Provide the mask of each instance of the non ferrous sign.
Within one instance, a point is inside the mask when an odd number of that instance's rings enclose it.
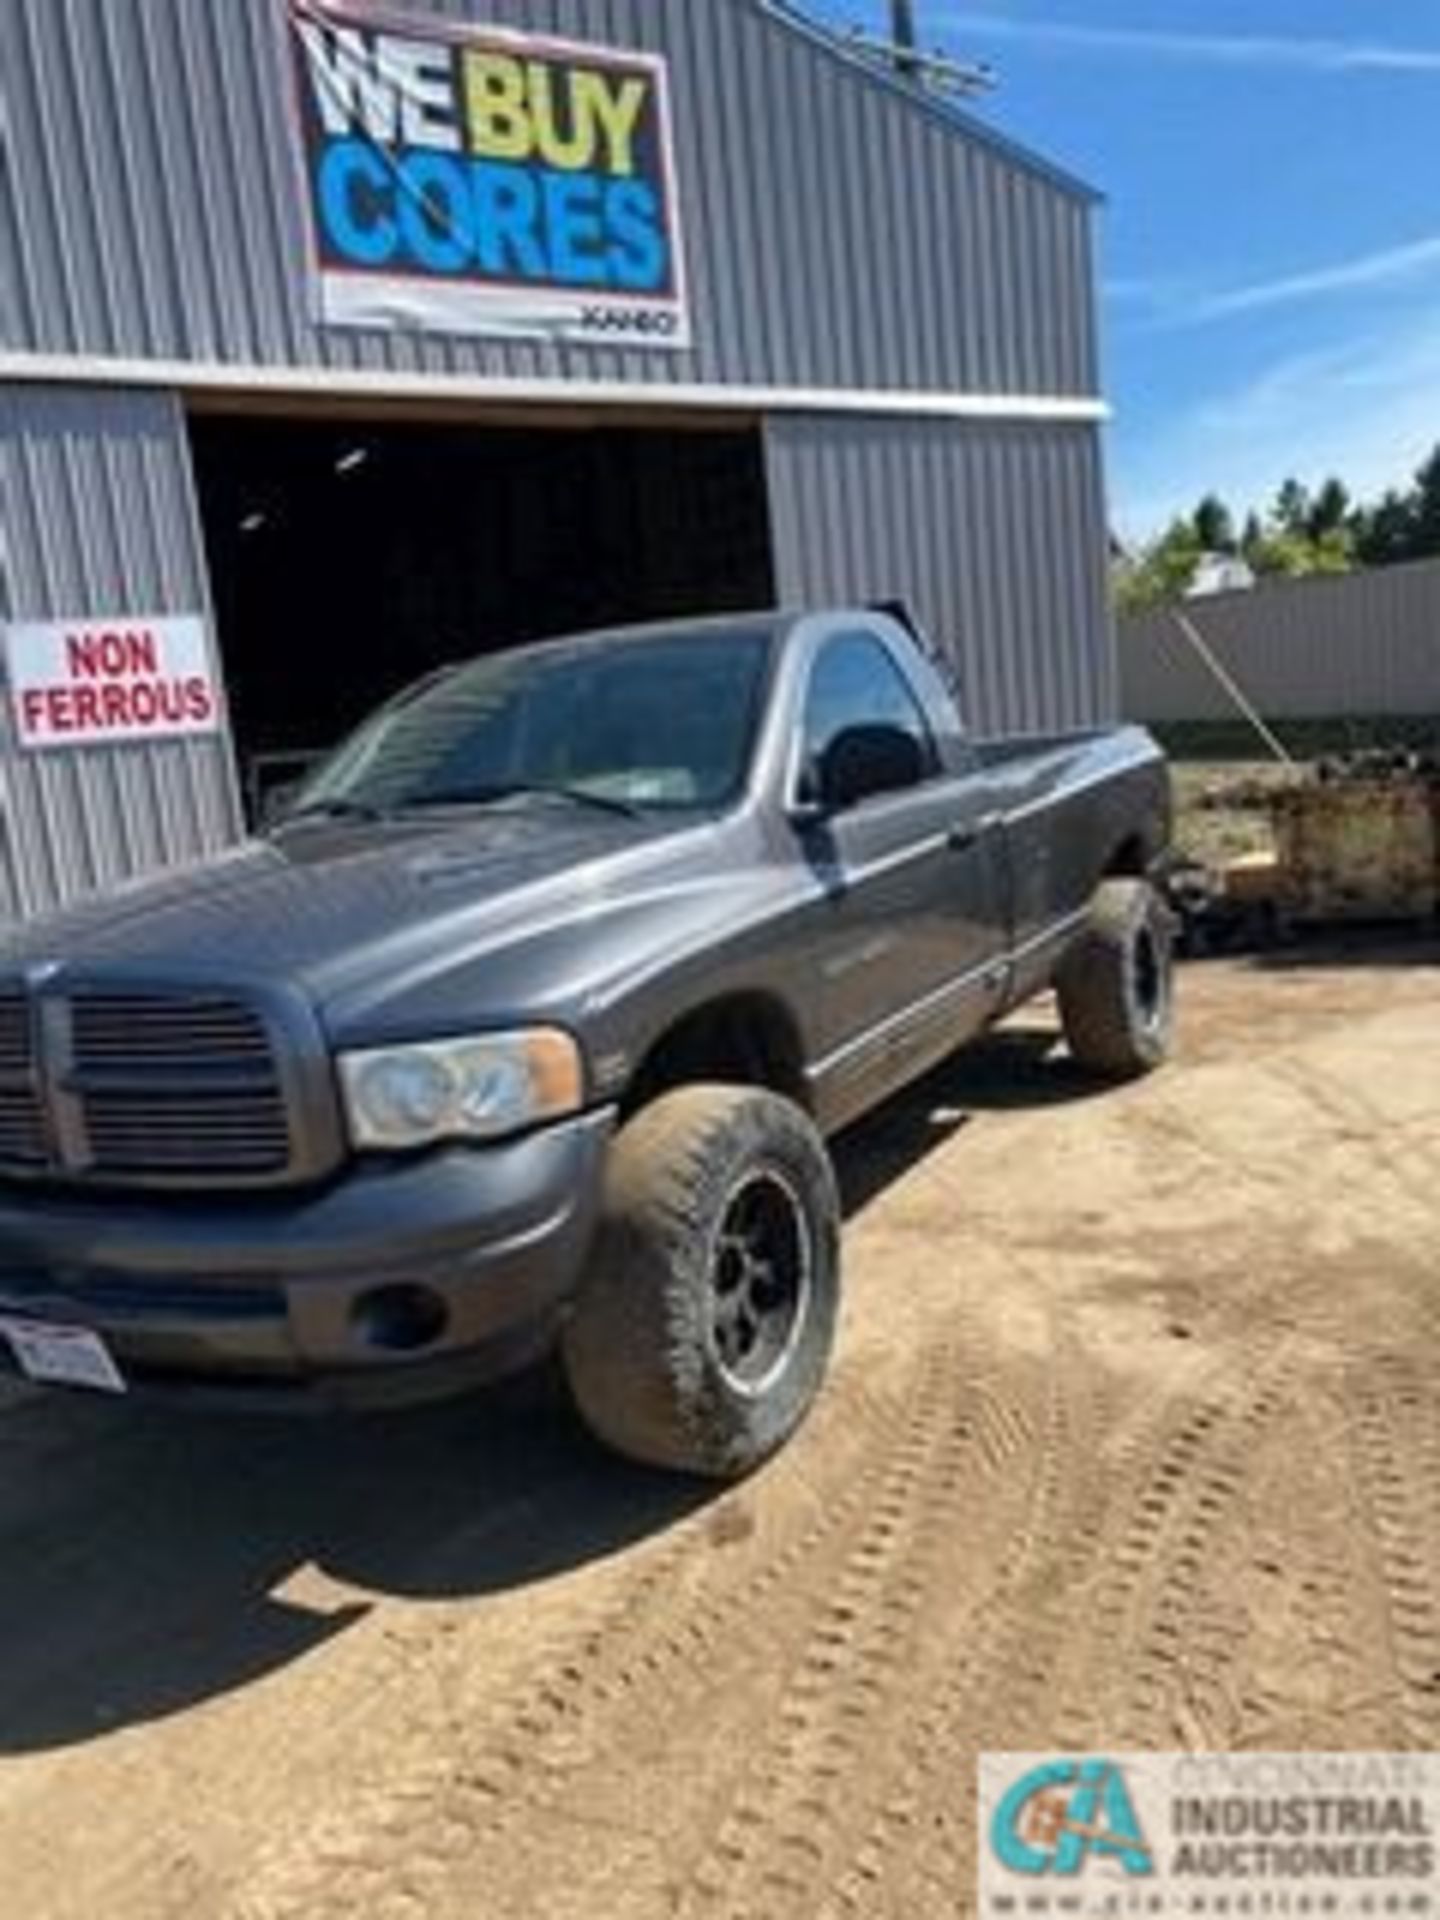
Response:
[[[221,701],[204,620],[195,616],[125,616],[110,618],[15,624],[5,630],[5,648],[13,721],[19,744],[26,749],[73,748],[159,738],[215,734],[221,726]]]

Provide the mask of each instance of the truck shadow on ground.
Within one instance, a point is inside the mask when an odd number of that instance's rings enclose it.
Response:
[[[888,1187],[940,1150],[979,1114],[1072,1104],[1111,1091],[1105,1084],[1076,1066],[1061,1049],[1060,1035],[1053,1027],[1026,1021],[1026,1025],[1002,1028],[954,1055],[840,1138],[834,1150],[847,1218],[859,1212]]]
[[[1394,921],[1337,926],[1320,924],[1300,927],[1282,938],[1269,929],[1239,927],[1186,955],[1188,965],[1238,962],[1268,973],[1365,970],[1399,970],[1440,965],[1440,931],[1426,923],[1398,927]]]
[[[704,1487],[616,1463],[581,1431],[557,1384],[542,1372],[478,1398],[400,1415],[320,1421],[209,1416],[35,1396],[0,1402],[5,1471],[0,1497],[0,1754],[70,1744],[171,1714],[256,1680],[310,1653],[364,1618],[372,1604],[349,1589],[424,1599],[476,1596],[535,1583],[614,1553],[669,1526],[708,1497]]]
[[[1354,969],[1399,969],[1440,965],[1440,933],[1428,926],[1398,929],[1392,924],[1345,929],[1319,928],[1300,932],[1285,942],[1260,946],[1248,956],[1252,964],[1269,972],[1287,972]]]
[[[68,1746],[171,1715],[259,1680],[342,1636],[372,1609],[367,1594],[433,1599],[478,1597],[535,1583],[605,1557],[667,1528],[714,1497],[713,1489],[629,1468],[603,1453],[579,1428],[552,1373],[540,1373],[479,1398],[401,1416],[321,1422],[206,1417],[0,1387],[0,1755]],[[1023,1032],[998,1035],[943,1067],[839,1142],[837,1155],[847,1208],[853,1212],[947,1141],[973,1112],[1084,1097],[1091,1086],[1052,1058],[1053,1035]]]

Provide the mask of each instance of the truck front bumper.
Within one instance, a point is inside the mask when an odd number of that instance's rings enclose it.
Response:
[[[601,1111],[500,1146],[450,1149],[417,1158],[360,1162],[338,1181],[312,1194],[213,1201],[83,1197],[55,1190],[0,1194],[0,1316],[91,1329],[104,1338],[127,1383],[137,1390],[264,1407],[383,1406],[435,1398],[521,1368],[546,1350],[584,1269],[597,1220],[612,1113]],[[0,1369],[10,1364],[9,1344],[0,1339]]]

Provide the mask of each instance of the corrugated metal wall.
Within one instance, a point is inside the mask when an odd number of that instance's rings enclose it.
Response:
[[[1347,716],[1440,716],[1440,564],[1437,560],[1332,579],[1315,579],[1263,586],[1251,592],[1207,597],[1187,604],[1186,613],[1263,714],[1274,719],[1337,718]],[[1128,717],[1155,723],[1233,720],[1236,710],[1167,613],[1160,612],[1120,623],[1123,710]]]
[[[971,726],[988,733],[1041,731],[1108,722],[1118,708],[1113,633],[1109,613],[1103,484],[1097,438],[1084,428],[846,419],[773,419],[766,430],[781,600],[798,604],[906,599],[955,664]]]
[[[90,615],[204,612],[206,604],[205,572],[180,405],[168,395],[0,387],[0,620]],[[239,818],[227,749],[220,739],[25,754],[16,747],[7,700],[0,702],[0,914],[30,913],[95,887],[217,848],[233,838]]]
[[[0,27],[0,238],[7,248],[0,286],[2,345],[37,352],[466,375],[758,384],[1089,397],[1098,390],[1088,195],[978,129],[967,135],[953,118],[752,0],[410,0],[407,8],[666,52],[672,61],[679,169],[696,345],[685,353],[517,344],[312,327],[307,309],[301,192],[293,166],[282,0],[2,0]]]

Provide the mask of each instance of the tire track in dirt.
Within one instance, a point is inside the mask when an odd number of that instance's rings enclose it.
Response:
[[[1073,1652],[1067,1667],[1103,1672],[1106,1647],[1134,1649],[1124,1664],[1129,1683],[1116,1700],[1104,1739],[1146,1745],[1242,1747],[1268,1719],[1265,1703],[1244,1693],[1237,1683],[1247,1615],[1214,1581],[1215,1544],[1252,1487],[1262,1446],[1300,1405],[1321,1408],[1334,1367],[1328,1350],[1337,1334],[1353,1342],[1331,1268],[1287,1268],[1282,1316],[1260,1298],[1244,1270],[1228,1273],[1225,1299],[1212,1302],[1206,1331],[1212,1342],[1232,1329],[1241,1351],[1212,1371],[1201,1406],[1166,1437],[1145,1440],[1154,1468],[1137,1492],[1131,1522],[1113,1550],[1114,1571],[1097,1593],[1093,1631]],[[1431,1488],[1440,1462],[1433,1400],[1426,1434],[1407,1429],[1401,1452],[1376,1396],[1371,1393],[1359,1431],[1371,1505],[1378,1511],[1385,1582],[1410,1576],[1399,1632],[1409,1636],[1413,1719],[1433,1735],[1440,1717],[1440,1609],[1432,1599],[1433,1583],[1417,1579],[1414,1542],[1435,1537],[1436,1501],[1423,1506],[1424,1473],[1405,1475],[1401,1462],[1426,1450]],[[1360,1135],[1369,1143],[1385,1132],[1384,1115],[1307,1062],[1268,1057],[1263,1070],[1325,1114],[1329,1137]],[[1366,1611],[1355,1605],[1355,1575],[1339,1548],[1321,1544],[1306,1572],[1299,1625],[1320,1645]],[[1269,1181],[1185,1116],[1168,1112],[1141,1118],[1213,1166],[1230,1187],[1271,1190]],[[1383,1155],[1386,1172],[1405,1197],[1434,1217],[1437,1199],[1390,1155]],[[1092,1736],[1102,1700],[1092,1685],[1083,1684]],[[1268,1288],[1274,1277],[1261,1267],[1253,1276]],[[1061,1739],[1061,1746],[1088,1744],[1082,1737]]]
[[[867,1920],[879,1911],[908,1915],[962,1910],[967,1898],[966,1858],[973,1850],[972,1806],[976,1720],[999,1695],[1008,1706],[1042,1694],[1053,1677],[1049,1663],[1063,1628],[1065,1578],[1052,1580],[1049,1562],[1057,1527],[1073,1528],[1084,1481],[1083,1462],[1103,1429],[1106,1404],[1093,1377],[1073,1367],[1077,1346],[1068,1324],[1052,1310],[1053,1341],[1046,1372],[1044,1423],[1022,1514],[972,1605],[947,1633],[945,1656],[925,1661],[918,1692],[924,1703],[906,1727],[890,1758],[875,1807],[814,1890],[816,1912],[831,1920]],[[1072,1549],[1077,1562],[1084,1551],[1077,1536]]]
[[[244,1920],[280,1920],[284,1916],[436,1914],[458,1872],[478,1874],[490,1848],[512,1849],[545,1823],[546,1813],[569,1819],[586,1785],[602,1796],[617,1753],[644,1753],[653,1743],[656,1726],[683,1727],[748,1658],[742,1625],[750,1620],[766,1639],[767,1659],[811,1641],[823,1622],[813,1596],[834,1590],[902,1531],[900,1511],[923,1481],[923,1466],[954,1397],[958,1360],[948,1348],[930,1353],[902,1414],[872,1407],[858,1423],[853,1398],[848,1410],[849,1446],[829,1449],[830,1478],[858,1453],[861,1461],[800,1531],[771,1548],[736,1581],[685,1597],[684,1574],[707,1553],[706,1517],[687,1523],[580,1637],[570,1639],[483,1728],[444,1727],[438,1755],[362,1795],[360,1804],[280,1858],[234,1905]],[[837,1394],[828,1425],[840,1417]]]
[[[1440,1515],[1440,1410],[1431,1378],[1410,1358],[1391,1353],[1373,1358],[1363,1371],[1354,1369],[1347,1385],[1347,1437],[1352,1466],[1368,1518],[1388,1618],[1391,1664],[1398,1683],[1394,1712],[1409,1744],[1420,1751],[1440,1747],[1440,1592],[1437,1588],[1437,1521]]]
[[[789,1677],[771,1720],[768,1743],[761,1728],[741,1793],[698,1862],[688,1863],[676,1911],[690,1920],[746,1920],[746,1917],[804,1910],[812,1898],[816,1877],[844,1846],[856,1818],[884,1790],[885,1762],[906,1717],[917,1674],[927,1664],[923,1630],[947,1573],[961,1573],[943,1596],[956,1612],[948,1630],[964,1634],[968,1609],[957,1602],[964,1571],[954,1561],[983,1554],[986,1536],[1003,1531],[998,1501],[985,1521],[966,1528],[966,1505],[988,1499],[994,1479],[1024,1444],[1030,1426],[1005,1402],[958,1389],[954,1379],[933,1382],[934,1410],[927,1414],[928,1444],[905,1485],[878,1507],[821,1618],[821,1626]]]
[[[1177,1149],[1192,1156],[1215,1179],[1222,1179],[1225,1185],[1217,1190],[1231,1195],[1239,1189],[1267,1202],[1274,1202],[1275,1187],[1272,1175],[1254,1166],[1248,1156],[1222,1139],[1216,1139],[1213,1130],[1177,1103],[1174,1097],[1157,1091],[1146,1106],[1138,1107],[1128,1118],[1129,1130],[1140,1139],[1152,1142],[1163,1156],[1173,1159]],[[1262,1069],[1266,1074],[1274,1072],[1274,1062],[1267,1056]]]
[[[1246,1384],[1235,1384],[1229,1360],[1206,1363],[1181,1403],[1162,1405],[1157,1423],[1132,1421],[1123,1433],[1112,1422],[1103,1458],[1090,1447],[1105,1430],[1107,1410],[1078,1341],[1068,1331],[1057,1334],[1055,1377],[1084,1387],[1056,1393],[1046,1471],[1038,1479],[1028,1536],[1014,1540],[982,1607],[962,1660],[941,1673],[907,1744],[905,1764],[891,1781],[885,1804],[816,1910],[830,1920],[867,1920],[880,1911],[901,1916],[953,1911],[968,1900],[975,1873],[974,1759],[985,1748],[1083,1750],[1095,1743],[1146,1745],[1141,1729],[1163,1717],[1166,1678],[1208,1536],[1243,1488],[1243,1460],[1283,1406],[1291,1367],[1283,1334]],[[1114,1649],[1139,1643],[1145,1684],[1111,1706],[1096,1692],[1095,1675],[1114,1668]],[[1225,1669],[1229,1646],[1207,1640],[1193,1676],[1197,1686]],[[1127,1619],[1131,1599],[1149,1575],[1159,1588],[1151,1618]]]
[[[1079,1665],[1092,1667],[1106,1647],[1127,1647],[1123,1688],[1114,1708],[1123,1737],[1140,1745],[1202,1747],[1240,1744],[1243,1716],[1229,1686],[1240,1634],[1232,1611],[1216,1607],[1208,1584],[1216,1539],[1247,1491],[1261,1444],[1292,1402],[1302,1363],[1293,1340],[1283,1337],[1248,1363],[1237,1381],[1232,1359],[1222,1360],[1206,1390],[1206,1398],[1162,1439],[1152,1437],[1144,1450],[1154,1458],[1113,1552],[1113,1572],[1100,1589]]]
[[[1393,1143],[1397,1130],[1391,1117],[1352,1086],[1311,1063],[1294,1057],[1271,1062],[1272,1075],[1290,1086],[1334,1124],[1339,1138],[1363,1141],[1367,1174],[1382,1172],[1407,1200],[1432,1219],[1440,1219],[1440,1194],[1433,1176],[1433,1166],[1413,1170]]]

